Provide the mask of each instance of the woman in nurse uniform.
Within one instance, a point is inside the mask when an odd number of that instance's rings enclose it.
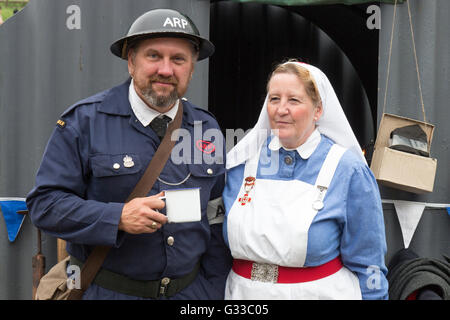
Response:
[[[386,248],[384,224],[380,195],[376,181],[367,165],[359,145],[327,77],[317,67],[291,60],[276,67],[270,77],[267,86],[267,96],[257,123],[253,129],[227,154],[227,181],[223,196],[226,212],[224,227],[224,236],[234,258],[232,269],[227,280],[225,299],[387,299],[388,283],[385,276],[387,272],[384,259]]]

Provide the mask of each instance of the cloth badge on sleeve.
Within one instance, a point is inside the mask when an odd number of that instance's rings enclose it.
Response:
[[[215,145],[210,141],[201,140],[197,140],[196,145],[199,150],[207,154],[210,154],[215,151]]]
[[[14,242],[19,232],[24,220],[26,215],[18,213],[16,212],[21,211],[27,210],[25,199],[21,200],[8,200],[8,198],[0,198],[0,209],[3,214],[4,220],[7,228],[8,238],[10,242]]]
[[[64,121],[60,119],[57,121],[57,125],[61,128],[64,128],[66,124],[65,121]]]

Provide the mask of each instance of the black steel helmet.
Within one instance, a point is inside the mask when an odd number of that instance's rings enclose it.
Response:
[[[214,45],[206,39],[201,37],[197,28],[190,18],[173,9],[155,9],[145,13],[136,19],[130,28],[127,35],[113,43],[110,48],[113,54],[123,59],[127,59],[128,48],[131,42],[137,39],[157,37],[172,37],[185,38],[194,42],[198,47],[199,55],[198,60],[204,59],[212,55],[215,49]]]

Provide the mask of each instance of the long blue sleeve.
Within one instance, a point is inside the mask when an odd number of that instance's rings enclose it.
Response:
[[[89,178],[84,174],[87,170],[87,164],[81,160],[88,157],[82,154],[86,151],[81,146],[79,135],[74,128],[67,124],[63,128],[56,127],[47,145],[41,165],[36,178],[36,185],[27,197],[27,203],[33,223],[39,228],[52,235],[74,243],[90,245],[101,245],[116,246],[118,242],[118,226],[123,205],[123,199],[117,199],[117,203],[85,199],[87,185],[85,181]]]
[[[342,259],[345,265],[358,276],[363,299],[388,299],[388,283],[386,278],[387,270],[384,259],[386,252],[385,232],[381,201],[377,185],[375,179],[367,166],[355,169],[350,179],[346,202],[347,206],[347,213],[342,232],[340,251]]]

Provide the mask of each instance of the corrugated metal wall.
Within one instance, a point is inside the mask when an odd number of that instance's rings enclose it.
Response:
[[[399,194],[386,191],[386,197],[396,196],[404,200],[444,203],[449,203],[450,197],[450,127],[448,123],[450,116],[449,102],[450,98],[450,2],[446,0],[432,0],[426,1],[415,0],[410,1],[411,15],[424,103],[427,121],[435,125],[435,130],[431,147],[431,155],[438,159],[438,166],[433,194],[415,195],[409,193]],[[409,21],[407,4],[397,5],[392,49],[391,64],[386,103],[387,112],[423,121],[414,54]],[[380,36],[380,48],[378,114],[380,120],[384,103],[385,90],[394,7],[390,5],[382,5],[382,22]]]
[[[153,8],[163,7],[177,9],[187,14],[196,24],[203,36],[209,37],[209,1],[203,0],[31,0],[25,8],[0,27],[0,197],[25,197],[34,184],[34,178],[46,144],[59,116],[69,105],[92,94],[123,82],[128,76],[126,63],[109,53],[109,44],[124,35],[135,18]],[[30,299],[32,278],[31,258],[36,252],[36,231],[27,217],[15,242],[9,244],[3,218],[0,218],[0,299]],[[199,106],[206,107],[208,102],[208,60],[198,63],[187,95],[188,99]],[[49,266],[55,263],[56,244],[54,240],[43,235],[43,249]]]
[[[435,130],[430,155],[438,160],[433,193],[419,195],[381,186],[382,199],[403,200],[433,204],[450,204],[450,127],[448,123],[450,116],[449,102],[450,98],[450,0],[409,0],[422,89],[427,121],[435,125]],[[393,40],[388,92],[386,102],[386,112],[423,121],[414,54],[411,35],[407,3],[397,6]],[[427,206],[409,247],[422,256],[442,259],[442,254],[450,255],[450,218],[445,208],[438,209]],[[381,118],[384,101],[394,7],[393,5],[382,4],[381,9],[381,25],[379,46],[378,124]],[[393,204],[385,204],[385,217],[389,251],[388,259],[395,250],[402,248],[402,238]]]

